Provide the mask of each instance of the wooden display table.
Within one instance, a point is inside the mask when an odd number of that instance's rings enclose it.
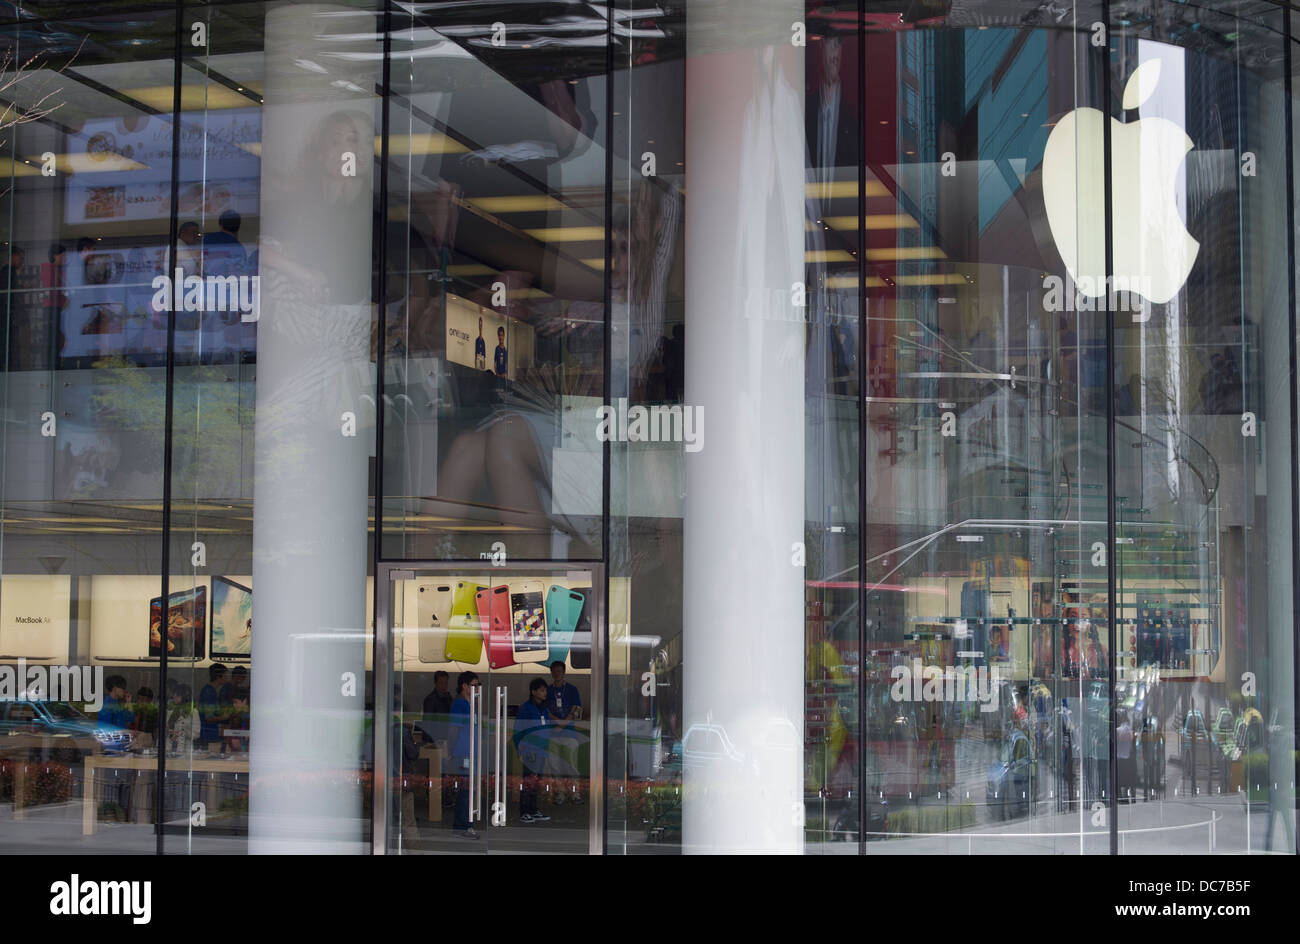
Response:
[[[432,824],[441,820],[442,790],[442,765],[443,751],[436,746],[427,744],[420,747],[419,758],[428,760],[429,788],[428,811],[428,817]]]
[[[27,759],[25,754],[34,749],[44,752],[71,749],[89,754],[99,748],[99,743],[94,737],[59,734],[19,734],[0,738],[0,753],[15,752],[23,756],[16,757],[13,775],[13,813],[15,821],[23,821],[26,816],[24,802]]]

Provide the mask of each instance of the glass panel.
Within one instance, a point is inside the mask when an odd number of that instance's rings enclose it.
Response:
[[[554,567],[511,573],[416,572],[392,581],[393,718],[389,767],[391,771],[389,849],[407,854],[473,850],[507,852],[587,853],[600,815],[600,790],[593,792],[593,773],[599,775],[601,665],[598,635],[603,612],[591,571]]]
[[[467,4],[97,3],[38,0],[0,9],[5,337],[0,539],[0,848],[5,851],[270,852],[461,851],[1004,853],[1295,852],[1296,293],[1292,122],[1288,123],[1285,14],[1275,3],[1076,3],[1060,18],[1000,3],[742,2]]]
[[[1171,17],[1118,35],[1112,65],[1116,90],[1132,75],[1159,67],[1159,86],[1137,111],[1142,127],[1174,126],[1168,146],[1143,133],[1141,150],[1128,158],[1157,174],[1173,173],[1176,208],[1199,247],[1188,260],[1185,286],[1165,303],[1146,305],[1140,315],[1116,315],[1116,433],[1121,519],[1117,556],[1122,639],[1115,688],[1121,853],[1173,851],[1240,853],[1294,851],[1293,742],[1286,723],[1294,694],[1292,593],[1291,444],[1287,302],[1287,219],[1271,182],[1284,179],[1285,130],[1281,12],[1256,10],[1247,20],[1202,9],[1196,16],[1198,35],[1226,41],[1169,44]],[[1148,251],[1170,254],[1177,241],[1166,235],[1163,247],[1148,239]]]
[[[172,594],[199,593],[202,649],[169,660],[167,682],[182,685],[194,696],[202,730],[169,764],[169,780],[191,815],[168,823],[168,851],[189,852],[208,837],[223,834],[250,851],[361,851],[369,847],[363,779],[372,736],[365,708],[371,657],[369,561],[374,409],[373,233],[380,182],[373,151],[381,116],[382,43],[372,2],[322,8],[254,3],[187,7],[180,74],[181,132],[174,264],[167,264],[176,329],[172,424],[170,569]],[[170,71],[158,87],[172,92]],[[260,785],[250,796],[250,774]]]
[[[153,853],[157,771],[159,662],[148,646],[152,600],[161,604],[162,516],[166,379],[161,356],[166,335],[149,309],[149,261],[166,244],[171,187],[172,130],[169,99],[160,105],[149,96],[161,66],[171,78],[175,21],[172,11],[136,15],[128,36],[115,16],[4,32],[5,96],[21,117],[5,134],[0,159],[6,181],[3,202],[7,331],[2,498],[3,557],[0,581],[0,695],[5,796],[14,811],[0,830],[4,851]]]
[[[860,141],[860,56],[855,4],[808,3],[809,45],[805,59],[806,191],[807,376],[809,389],[805,438],[807,530],[804,569],[806,584],[806,674],[804,731],[806,851],[858,851],[861,830],[883,831],[879,805],[861,796],[859,753],[862,607],[863,595],[857,564],[860,548],[859,507],[859,253],[862,237],[859,194]]]
[[[517,560],[594,558],[601,552],[602,470],[596,411],[603,391],[605,168],[603,116],[605,87],[604,14],[586,6],[557,21],[534,15],[492,23],[473,4],[462,10],[423,4],[394,37],[389,140],[388,268],[385,280],[385,474],[386,558],[473,559],[500,551]]]
[[[632,441],[630,436],[613,436],[607,445],[610,476],[608,561],[610,570],[608,849],[612,852],[659,854],[680,852],[682,838],[684,713],[683,544],[686,444]],[[615,8],[612,120],[612,226],[609,243],[610,334],[608,403],[685,410],[686,329],[684,304],[685,70],[685,4],[674,3],[651,6],[620,0]]]
[[[896,29],[868,20],[864,56],[869,65],[865,106],[865,413],[864,610],[862,773],[870,813],[867,853],[1105,852],[1108,754],[1106,703],[1105,315],[1060,306],[1043,291],[1077,265],[1074,251],[1054,248],[1040,216],[1063,175],[1085,160],[1072,145],[1049,157],[1047,141],[1067,110],[1098,98],[1097,55],[1086,34],[1051,28],[1014,30],[983,24],[978,17],[968,29]]]

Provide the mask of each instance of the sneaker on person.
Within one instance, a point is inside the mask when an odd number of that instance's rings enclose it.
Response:
[[[537,817],[532,814],[526,814],[521,814],[520,822],[524,824],[529,824],[536,821]]]
[[[471,827],[459,832],[458,833],[459,838],[470,840],[476,840],[479,838],[479,834]]]
[[[539,812],[539,813],[533,815],[530,821],[536,823],[543,822],[548,822],[552,819],[547,815],[543,814]]]

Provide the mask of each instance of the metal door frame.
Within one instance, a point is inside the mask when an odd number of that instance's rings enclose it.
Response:
[[[389,610],[392,582],[397,579],[412,579],[426,574],[432,577],[492,572],[491,561],[394,561],[377,563],[375,581],[373,656],[374,690],[374,723],[372,733],[373,778],[372,795],[372,855],[387,855],[391,810],[391,785],[389,781],[389,733],[393,718],[391,688],[393,683],[391,614]],[[504,575],[578,571],[590,574],[595,608],[591,622],[591,736],[588,812],[589,843],[587,853],[598,855],[604,852],[604,811],[606,711],[604,700],[607,670],[607,588],[604,562],[531,561],[505,564]]]

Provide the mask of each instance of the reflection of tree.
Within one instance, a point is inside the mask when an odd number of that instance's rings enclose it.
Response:
[[[208,495],[213,491],[202,484],[206,479],[216,482],[238,481],[243,466],[240,384],[227,381],[229,367],[206,366],[177,371],[174,387],[172,440],[172,474],[177,493],[191,490]],[[93,390],[88,401],[94,429],[108,434],[138,432],[154,433],[132,440],[135,466],[162,469],[164,443],[161,429],[166,415],[166,374],[160,370],[133,366],[123,359],[115,357],[97,361]]]
[[[62,92],[62,87],[33,91],[34,99],[24,107],[15,101],[38,76],[45,79],[51,72],[59,73],[75,59],[75,53],[64,66],[50,68],[41,52],[20,61],[12,49],[7,49],[0,57],[0,103],[4,106],[0,113],[0,133],[17,125],[46,118],[60,107],[62,103],[50,104],[50,100]],[[6,188],[2,193],[7,193],[10,188]]]

